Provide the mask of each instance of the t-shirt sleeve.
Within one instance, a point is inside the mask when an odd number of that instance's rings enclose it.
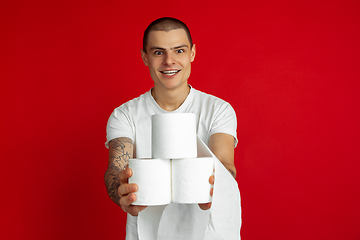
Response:
[[[134,130],[133,125],[129,117],[119,108],[116,108],[110,116],[108,120],[106,130],[107,134],[106,138],[107,138],[105,145],[108,149],[109,147],[109,142],[113,139],[121,137],[126,137],[132,139],[134,142]]]
[[[236,147],[238,142],[237,135],[237,120],[235,111],[229,103],[225,102],[220,107],[216,113],[210,130],[210,137],[212,134],[219,133],[226,133],[232,135],[234,138],[234,147]]]

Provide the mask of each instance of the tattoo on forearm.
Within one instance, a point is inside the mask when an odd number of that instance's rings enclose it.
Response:
[[[118,167],[113,164],[111,164],[105,173],[105,182],[107,189],[108,194],[111,199],[117,204],[120,205],[119,200],[120,202],[120,197],[118,194],[118,187],[120,186],[120,182],[119,175],[120,171],[119,167]]]
[[[118,187],[120,186],[120,182],[119,173],[125,168],[129,161],[132,156],[132,152],[133,150],[132,146],[133,142],[127,139],[114,139],[109,142],[110,148],[109,165],[104,177],[107,190],[109,196],[116,204],[120,205],[119,201],[120,197],[118,194]]]
[[[228,170],[234,178],[236,178],[236,174],[233,170],[229,168]]]
[[[128,161],[132,155],[132,141],[126,140],[125,140],[114,139],[109,142],[110,148],[113,150],[110,152],[109,161],[111,163],[113,163],[121,169],[119,170],[123,170],[128,163]],[[126,148],[125,144],[127,143],[129,149],[124,149]]]

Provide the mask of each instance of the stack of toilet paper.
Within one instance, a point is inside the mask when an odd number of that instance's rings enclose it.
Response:
[[[170,113],[166,114],[152,115],[152,159],[129,159],[129,167],[134,172],[128,183],[135,183],[139,186],[136,193],[137,199],[133,204],[146,206],[165,205],[171,203],[204,203],[211,202],[210,190],[212,186],[209,182],[209,178],[214,172],[214,159],[210,154],[206,156],[199,156],[198,151],[198,141],[196,133],[196,121],[195,114],[189,113]]]

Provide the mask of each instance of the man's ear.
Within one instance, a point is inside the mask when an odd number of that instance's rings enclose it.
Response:
[[[141,49],[141,56],[144,63],[146,67],[147,65],[148,67],[148,63],[147,54],[143,51],[145,50]]]
[[[191,50],[191,62],[193,62],[195,58],[196,52],[196,47],[194,43]]]

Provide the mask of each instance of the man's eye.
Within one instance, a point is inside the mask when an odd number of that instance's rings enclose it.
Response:
[[[178,53],[183,53],[185,51],[183,49],[179,49],[175,52]]]
[[[154,51],[155,55],[160,55],[164,54],[160,51],[155,51],[155,53]]]

